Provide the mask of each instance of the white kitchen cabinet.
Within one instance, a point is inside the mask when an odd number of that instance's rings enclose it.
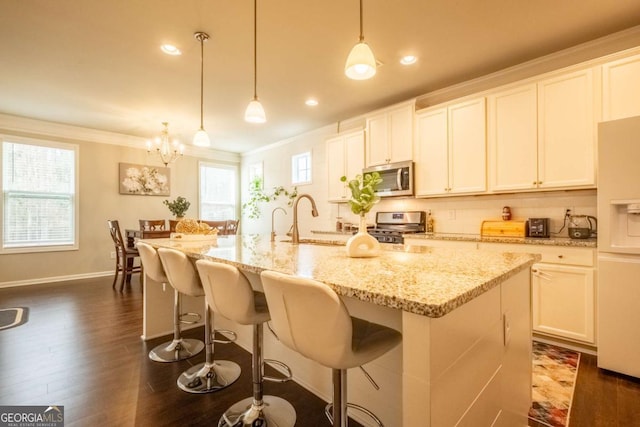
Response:
[[[491,192],[583,188],[594,187],[596,183],[595,164],[597,115],[595,111],[599,94],[593,68],[559,75],[537,82],[494,93],[488,96],[488,121],[489,183]]]
[[[640,72],[640,54],[630,57],[607,63],[602,66],[602,81],[603,98],[602,109],[603,121],[615,120],[640,115]]]
[[[326,143],[328,182],[328,200],[331,202],[343,202],[348,200],[350,194],[345,183],[340,181],[341,176],[345,176],[349,179],[353,179],[357,174],[361,174],[364,167],[364,131],[359,131],[346,133],[327,139]]]
[[[594,268],[539,263],[532,266],[532,312],[533,330],[538,332],[591,344],[595,344],[595,323],[594,319],[595,305]]]
[[[485,98],[478,98],[435,109],[428,110],[416,114],[416,136],[414,144],[416,196],[428,196],[481,193],[486,191],[486,133]]]
[[[369,166],[385,164],[392,162],[412,160],[413,121],[414,107],[413,101],[411,102],[380,111],[366,118],[366,124],[367,137],[366,144],[366,165]]]
[[[594,249],[586,248],[535,245],[488,243],[483,242],[478,246],[482,249],[500,252],[537,253],[541,255],[541,262],[532,265],[532,319],[534,332],[550,337],[556,337],[591,345],[596,345],[595,325],[596,287],[595,253]]]
[[[489,95],[487,116],[488,128],[488,165],[489,187],[491,191],[530,190],[536,188],[538,179],[537,154],[538,145],[537,134],[537,87],[535,83],[514,88]]]
[[[593,69],[586,69],[549,78],[538,83],[538,185],[540,189],[561,188],[594,187],[596,183],[595,179],[596,163],[597,123],[599,119],[595,114],[600,92],[597,87]]]

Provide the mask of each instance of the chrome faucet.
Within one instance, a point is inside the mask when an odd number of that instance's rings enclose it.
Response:
[[[271,227],[271,242],[274,242],[275,240],[276,234],[274,230],[274,215],[277,210],[281,210],[285,215],[287,214],[285,210],[281,207],[277,207],[272,210]]]
[[[297,211],[299,201],[303,198],[307,198],[311,202],[312,208],[311,212],[313,217],[317,217],[318,213],[314,199],[308,194],[303,194],[298,196],[293,205],[293,207],[292,244],[299,244],[298,216]]]

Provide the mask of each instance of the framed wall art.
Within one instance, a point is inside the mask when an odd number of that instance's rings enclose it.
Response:
[[[119,194],[136,195],[170,196],[170,168],[142,165],[127,163],[119,163]]]

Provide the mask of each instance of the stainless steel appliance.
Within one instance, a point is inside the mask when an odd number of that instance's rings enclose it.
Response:
[[[573,239],[585,239],[596,236],[597,228],[597,220],[595,217],[586,215],[570,215],[569,218],[568,235]]]
[[[405,161],[403,162],[389,163],[383,165],[368,167],[363,170],[363,174],[374,172],[378,172],[383,182],[377,186],[376,194],[381,197],[398,196],[410,196],[414,194],[413,177],[413,161]]]
[[[529,218],[527,222],[527,237],[546,238],[550,237],[550,218]]]
[[[640,117],[599,123],[598,158],[598,191],[597,196],[599,225],[598,238],[598,317],[598,366],[610,370],[640,378],[640,279],[640,192],[640,150],[638,144],[640,137]]]
[[[396,243],[400,244],[404,243],[403,234],[418,233],[424,233],[426,229],[426,212],[422,211],[414,211],[408,212],[376,212],[376,224],[374,228],[367,231],[381,243]]]

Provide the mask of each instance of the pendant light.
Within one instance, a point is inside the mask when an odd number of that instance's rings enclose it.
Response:
[[[266,123],[266,117],[264,109],[257,96],[257,0],[254,0],[254,96],[245,110],[245,121],[252,123]]]
[[[364,42],[363,27],[363,2],[360,0],[360,32],[359,41],[352,49],[347,59],[345,66],[345,73],[348,78],[356,80],[365,80],[373,77],[376,73],[376,61],[372,51],[368,45]]]
[[[167,167],[171,163],[175,162],[179,157],[183,156],[184,150],[184,145],[180,144],[177,140],[170,141],[168,129],[168,122],[162,122],[163,128],[160,137],[155,138],[155,141],[146,141],[146,146],[148,154],[152,154],[154,152],[159,156],[163,164]]]
[[[203,51],[204,41],[209,40],[209,35],[203,32],[195,32],[194,37],[201,43],[201,75],[200,86],[201,90],[200,109],[200,128],[194,136],[193,141],[193,145],[201,147],[210,147],[210,140],[208,135],[204,129],[203,124],[203,78],[204,72]]]

